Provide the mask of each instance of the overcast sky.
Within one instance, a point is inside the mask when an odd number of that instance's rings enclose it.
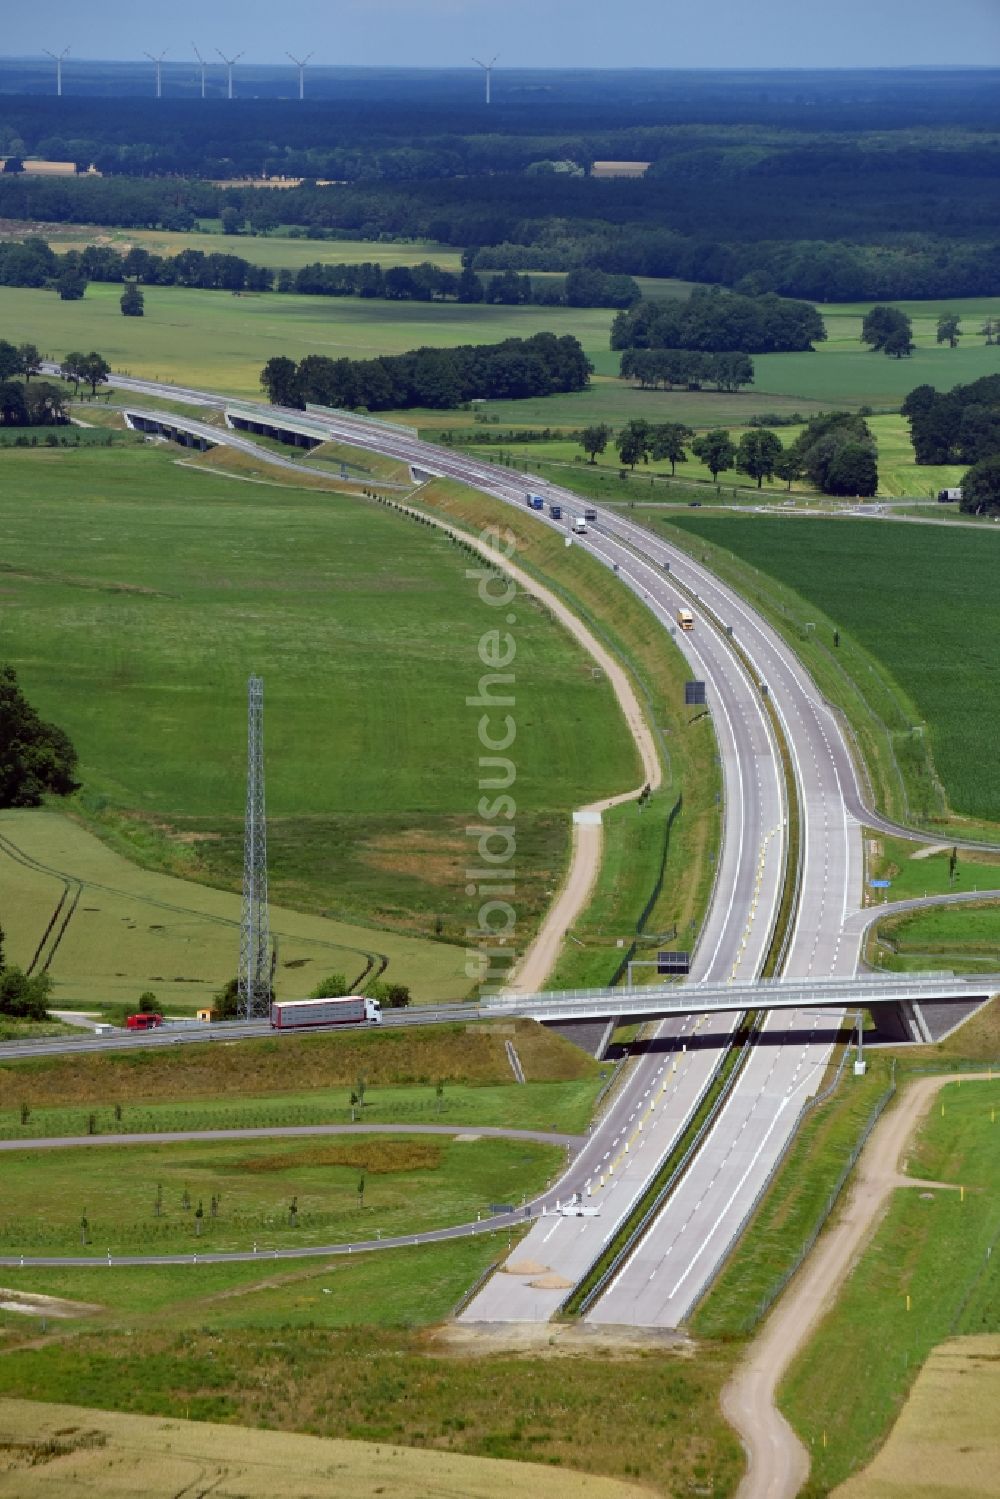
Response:
[[[0,40],[2,55],[30,55],[69,44],[75,57],[124,59],[167,49],[174,60],[189,58],[192,38],[207,56],[216,48],[246,51],[247,61],[281,61],[286,50],[302,55],[314,49],[317,63],[360,65],[465,66],[470,55],[500,54],[500,66],[729,67],[897,66],[957,63],[1000,66],[1000,0],[717,0],[502,0],[283,0],[173,0],[166,6],[141,0],[101,0],[90,6],[78,0],[49,0],[39,10],[0,0],[5,12]]]

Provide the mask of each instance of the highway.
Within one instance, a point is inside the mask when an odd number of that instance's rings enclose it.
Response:
[[[679,605],[693,607],[697,628],[675,636],[696,677],[706,681],[725,785],[725,829],[714,899],[696,948],[694,978],[754,978],[767,952],[784,871],[788,812],[777,748],[762,696],[764,682],[788,744],[799,801],[801,846],[796,914],[780,971],[801,978],[847,975],[855,970],[861,937],[848,920],[860,906],[862,873],[861,821],[878,826],[882,820],[867,812],[841,728],[790,648],[742,599],[687,555],[615,511],[597,506],[598,521],[573,541],[610,567],[644,600],[659,623],[671,630]],[[590,1314],[596,1320],[673,1326],[684,1318],[724,1254],[794,1125],[799,1100],[817,1089],[833,1039],[827,1025],[797,1013],[770,1019],[697,1161],[621,1275]],[[598,1198],[599,1216],[536,1224],[516,1255],[566,1281],[614,1230],[680,1132],[724,1053],[728,1032],[693,1017],[663,1022],[655,1046],[639,1061],[572,1169],[588,1204]],[[453,477],[522,508],[527,488],[562,504],[567,519],[584,508],[579,497],[533,477],[525,480],[487,462],[425,444],[414,436],[361,418],[309,413],[332,438],[398,458],[421,471]],[[472,1303],[465,1316],[509,1319],[548,1317],[565,1292],[540,1293],[531,1269],[523,1276],[498,1274]],[[224,397],[116,376],[114,384],[138,394],[226,407]],[[261,419],[292,423],[302,414],[260,407]],[[728,625],[740,650],[735,654],[724,630]]]

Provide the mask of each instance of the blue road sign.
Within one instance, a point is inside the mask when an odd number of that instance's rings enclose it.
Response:
[[[884,879],[872,879],[868,882],[872,888],[881,889],[887,889],[891,887],[891,881]]]

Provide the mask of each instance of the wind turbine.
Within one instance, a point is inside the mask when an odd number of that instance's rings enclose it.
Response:
[[[204,100],[206,96],[206,71],[207,65],[205,61],[202,57],[196,45],[192,41],[192,47],[199,64],[200,69],[201,89],[201,98]]]
[[[484,70],[485,76],[485,101],[488,106],[491,102],[491,81],[493,68],[499,56],[495,55],[487,64],[475,58],[471,60]]]
[[[218,49],[216,49],[218,54],[226,66],[227,70],[228,84],[227,96],[231,101],[234,97],[233,90],[233,69],[236,62],[245,54],[241,51],[232,58],[228,58]]]
[[[314,53],[308,54],[306,58],[301,60],[296,58],[290,53],[285,53],[298,69],[299,85],[299,94],[298,96],[301,102],[304,98],[304,76],[305,68]]]
[[[70,49],[68,45],[61,53],[57,55],[47,49],[43,49],[44,53],[52,59],[56,65],[57,96],[61,97],[63,92],[62,85],[62,65],[63,61],[69,53]]]
[[[167,54],[165,50],[159,57],[144,51],[144,55],[154,64],[156,77],[156,96],[158,99],[162,97],[162,89],[161,70],[162,62]]]

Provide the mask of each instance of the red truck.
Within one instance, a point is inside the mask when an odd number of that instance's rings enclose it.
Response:
[[[151,1012],[141,1012],[126,1016],[126,1028],[130,1030],[146,1030],[163,1026],[163,1014]]]

